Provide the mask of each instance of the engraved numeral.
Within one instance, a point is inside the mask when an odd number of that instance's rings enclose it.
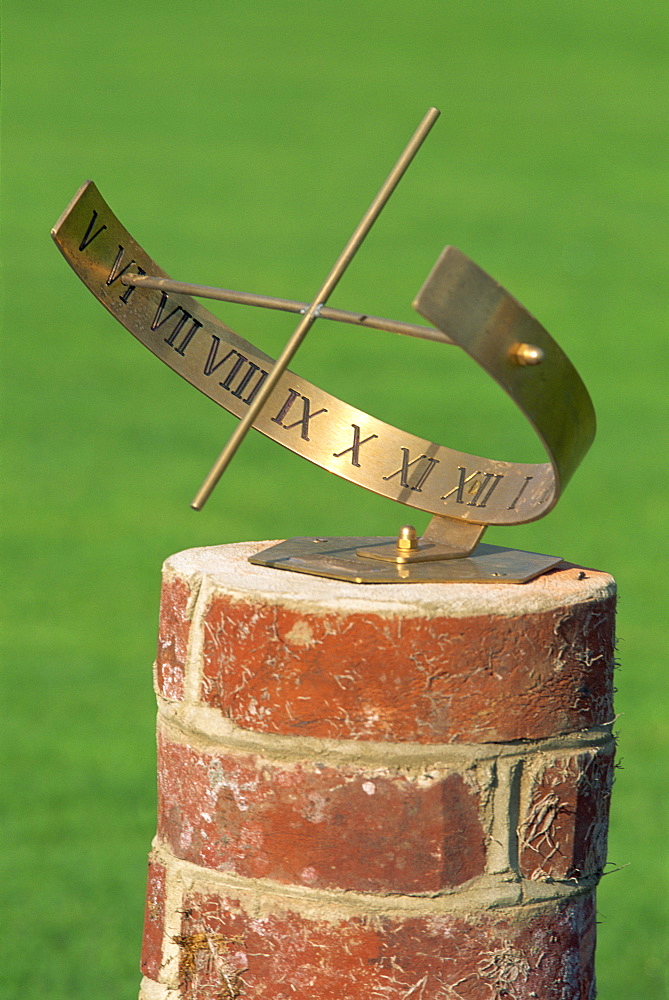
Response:
[[[496,474],[489,472],[482,472],[478,470],[470,475],[466,475],[466,468],[458,466],[459,476],[458,484],[440,499],[445,500],[456,493],[456,503],[482,508],[486,506],[498,484],[504,478],[504,474]],[[466,495],[472,496],[472,500],[466,500],[464,496],[465,486],[471,483]]]
[[[176,306],[169,314],[162,318],[165,307],[169,299],[168,293],[162,292],[161,299],[151,325],[151,330],[156,331],[173,317],[177,317],[174,328],[170,336],[164,338],[164,342],[173,347],[178,354],[184,356],[186,349],[197,331],[203,324],[197,320],[181,306]],[[188,320],[193,320],[190,329],[186,331],[183,338],[179,344],[175,346],[175,342]]]
[[[232,395],[247,403],[251,402],[269,374],[264,370],[259,368],[260,366],[248,360],[248,369],[237,386],[232,392]],[[251,381],[256,372],[260,372],[260,376],[253,386],[248,396],[244,399],[242,394]],[[228,389],[227,378],[223,386]]]
[[[539,506],[540,505],[544,504],[548,499],[552,498],[554,491],[553,485],[548,485],[545,489],[541,495],[536,502]]]
[[[93,210],[92,218],[81,242],[79,246],[79,251],[81,252],[89,246],[107,227],[104,223],[95,233],[91,234],[98,217],[97,211]]]
[[[387,476],[383,477],[384,481],[388,481],[396,476],[400,475],[400,483],[403,488],[408,488],[414,491],[420,492],[428,477],[439,462],[437,459],[421,455],[409,462],[409,449],[402,447],[402,463],[399,469]],[[409,482],[409,470],[415,465],[424,460],[428,463],[419,473],[418,478],[412,483]]]
[[[352,446],[338,453],[333,453],[333,457],[341,457],[346,454],[351,453],[351,464],[356,467],[360,467],[359,455],[360,447],[369,441],[378,437],[378,434],[372,434],[361,440],[360,433],[360,428],[357,424],[352,424],[354,433]]]
[[[311,402],[309,398],[301,395],[297,390],[290,389],[289,394],[278,414],[270,419],[285,429],[289,430],[299,425],[301,426],[301,438],[306,441],[310,441],[309,432],[309,425],[311,420],[318,415],[328,412],[326,408],[322,408],[312,412],[311,409]],[[298,398],[302,398],[302,415],[298,420],[291,424],[286,424],[282,422]]]
[[[223,381],[219,382],[220,386],[245,403],[250,404],[267,377],[268,373],[235,349],[231,349],[220,361],[216,360],[221,339],[212,334],[212,342],[204,368],[204,375],[209,376],[219,369],[227,361],[232,359],[232,364],[230,370]],[[242,395],[257,372],[261,374],[246,397]],[[234,381],[244,368],[247,365],[247,369],[242,375],[237,385],[233,388]]]
[[[106,286],[111,286],[136,263],[133,259],[121,269],[124,254],[124,250],[123,246],[119,245],[119,250],[113,265],[106,280]],[[128,286],[119,298],[125,305],[129,301],[130,297],[135,290],[135,286]],[[137,272],[141,275],[147,273],[137,264]]]
[[[456,502],[460,503],[464,503],[463,496],[463,490],[465,485],[479,475],[479,472],[474,472],[465,478],[464,476],[465,470],[461,467],[459,467],[460,476],[458,485],[454,487],[447,493],[440,498],[443,500],[447,500],[455,493],[457,493]]]
[[[522,486],[516,497],[507,509],[511,510],[515,509],[516,505],[520,499],[529,483],[534,477],[532,476],[527,476]]]

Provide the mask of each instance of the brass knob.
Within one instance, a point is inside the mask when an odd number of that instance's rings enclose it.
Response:
[[[418,540],[415,527],[411,525],[403,525],[400,530],[397,539],[397,548],[402,551],[413,550],[418,550]]]
[[[545,358],[545,352],[539,347],[535,345],[527,343],[517,343],[512,348],[509,353],[510,358],[517,364],[523,366],[531,366],[540,364]]]

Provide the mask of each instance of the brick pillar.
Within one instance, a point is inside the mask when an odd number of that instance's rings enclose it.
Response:
[[[149,864],[140,1000],[540,1000],[588,1000],[594,996],[595,887],[604,865],[614,746],[611,733],[615,587],[609,575],[568,565],[525,585],[355,585],[251,566],[245,557],[267,544],[248,543],[184,551],[165,562],[155,680],[158,697],[158,829]]]

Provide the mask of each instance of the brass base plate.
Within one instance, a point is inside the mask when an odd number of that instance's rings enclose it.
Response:
[[[296,537],[277,544],[249,558],[252,564],[314,575],[356,583],[463,583],[525,583],[559,564],[562,557],[549,556],[480,543],[469,557],[408,564],[381,562],[357,555],[357,549],[395,545],[395,537]]]

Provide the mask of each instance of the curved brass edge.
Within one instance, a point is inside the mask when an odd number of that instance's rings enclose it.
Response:
[[[446,334],[478,363],[507,393],[531,423],[549,454],[556,483],[554,504],[594,440],[596,428],[595,412],[587,389],[567,356],[539,322],[497,282],[457,248],[450,246],[445,248],[413,303],[415,309]]]
[[[518,464],[491,460],[440,446],[382,422],[327,393],[287,370],[253,426],[271,439],[325,469],[371,491],[422,511],[477,524],[495,525],[524,523],[541,517],[556,503],[561,465],[555,476],[551,464]],[[237,418],[244,414],[266,376],[272,359],[241,337],[189,296],[126,286],[119,280],[126,271],[168,277],[122,226],[91,181],[83,185],[52,230],[53,239],[71,267],[98,300],[136,338],[178,374]],[[523,373],[537,370],[531,367],[523,367]],[[537,421],[540,435],[546,432]]]

